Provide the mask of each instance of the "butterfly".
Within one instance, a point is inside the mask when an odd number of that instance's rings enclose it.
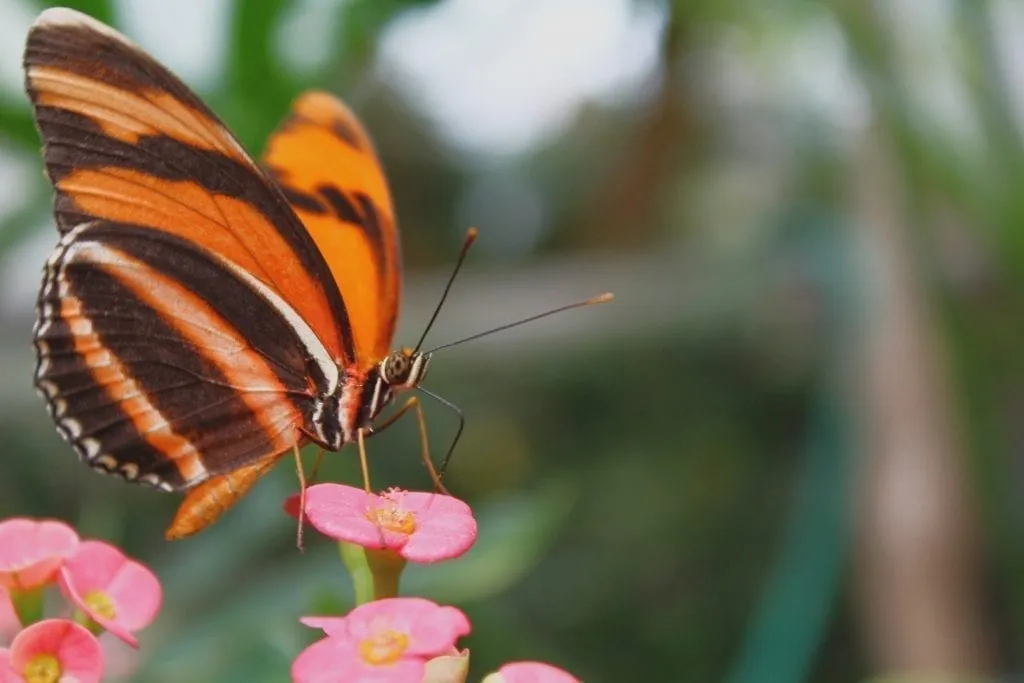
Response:
[[[61,239],[46,264],[37,304],[35,385],[59,431],[88,466],[164,490],[188,492],[167,535],[176,539],[202,530],[240,499],[282,456],[310,442],[332,451],[371,433],[374,420],[399,392],[417,387],[427,371],[430,353],[392,347],[401,293],[400,245],[389,188],[369,136],[351,111],[329,93],[312,91],[298,97],[288,118],[271,137],[261,165],[250,156],[209,108],[182,82],[134,43],[101,22],[67,8],[45,10],[30,28],[24,55],[25,82],[41,137],[46,171],[55,191],[54,214]]]

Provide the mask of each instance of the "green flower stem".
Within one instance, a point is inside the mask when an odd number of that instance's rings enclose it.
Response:
[[[43,616],[44,600],[44,587],[25,590],[11,589],[10,598],[16,613],[22,625],[27,626],[41,620]]]
[[[82,609],[75,609],[72,616],[72,621],[81,625],[95,635],[98,636],[105,632],[105,628],[94,620]]]
[[[342,559],[352,578],[354,590],[355,600],[357,606],[373,600],[373,578],[363,548],[357,545],[341,542],[339,546]]]
[[[405,560],[394,551],[369,549],[353,544],[341,542],[339,546],[342,559],[352,578],[356,604],[360,605],[378,599],[398,596],[401,573],[406,564]]]
[[[402,572],[406,564],[406,560],[392,550],[380,550],[366,549],[366,557],[374,579],[374,599],[397,597],[399,593],[399,585]]]

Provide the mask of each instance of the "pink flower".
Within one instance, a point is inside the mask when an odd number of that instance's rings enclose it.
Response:
[[[483,683],[579,683],[578,679],[563,670],[545,663],[537,662],[516,662],[503,665],[498,672],[491,674],[484,679]]]
[[[133,634],[151,623],[159,609],[162,599],[161,585],[155,575],[143,565],[126,557],[118,548],[100,541],[87,541],[80,544],[78,551],[65,564],[61,571],[60,584],[62,592],[94,621],[105,629],[134,647],[138,644]]]
[[[436,493],[412,492],[392,489],[380,495],[368,494],[361,489],[337,484],[318,484],[306,489],[306,517],[317,530],[331,538],[375,549],[392,549],[409,562],[430,563],[457,557],[472,547],[477,535],[477,524],[467,503],[453,497]],[[297,516],[298,496],[293,496],[286,504],[286,510]]]
[[[9,590],[26,591],[41,587],[52,581],[63,561],[74,553],[79,543],[77,533],[70,527],[62,522],[54,520],[39,520],[24,518],[12,518],[0,522],[0,586]]]
[[[0,683],[17,683],[19,677],[17,673],[13,668],[10,661],[10,650],[0,647]]]
[[[5,588],[0,587],[0,643],[6,643],[20,631],[22,626],[9,594]],[[3,683],[3,678],[0,676],[0,683]]]
[[[16,636],[6,656],[7,664],[6,678],[1,679],[4,683],[11,682],[63,681],[78,683],[99,683],[103,673],[103,653],[97,638],[81,625],[63,619],[49,619],[32,624]]]
[[[292,679],[297,683],[340,683],[352,681],[372,681],[376,683],[419,683],[423,680],[427,659],[451,652],[457,639],[470,631],[467,617],[456,608],[438,605],[423,598],[390,598],[367,603],[357,607],[344,617],[314,617],[301,619],[304,624],[325,630],[327,637],[310,646],[297,657],[292,666]]]

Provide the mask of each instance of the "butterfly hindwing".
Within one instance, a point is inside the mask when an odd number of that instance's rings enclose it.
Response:
[[[58,7],[43,12],[30,30],[24,57],[26,84],[43,140],[46,170],[57,192],[55,211],[59,229],[66,233],[82,223],[98,219],[176,235],[233,262],[290,302],[340,364],[355,362],[355,351],[347,312],[331,269],[279,190],[216,117],[181,81],[116,31],[78,12]]]
[[[400,253],[395,216],[387,183],[370,138],[352,112],[334,96],[321,91],[309,91],[294,101],[291,113],[269,140],[263,161],[317,244],[344,296],[360,367],[365,369],[384,358],[391,348],[401,295]]]
[[[47,266],[39,299],[35,340],[39,361],[35,379],[63,436],[90,465],[170,490],[187,489],[208,479],[289,449],[303,438],[299,428],[308,416],[311,397],[338,384],[337,370],[326,351],[292,311],[264,285],[220,257],[176,236],[133,225],[94,221],[66,233]]]

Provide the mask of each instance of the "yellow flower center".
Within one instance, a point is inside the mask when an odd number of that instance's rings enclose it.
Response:
[[[99,590],[95,590],[90,592],[84,597],[84,601],[90,610],[108,620],[113,621],[116,617],[116,609],[113,601],[103,592]]]
[[[359,645],[359,653],[364,661],[373,665],[385,665],[397,662],[408,646],[408,635],[392,630],[383,630],[361,641]]]
[[[23,670],[22,675],[27,683],[57,683],[60,679],[63,672],[59,661],[56,656],[46,653],[41,653],[32,658],[28,663]]]
[[[367,511],[367,517],[381,528],[403,534],[410,535],[416,531],[417,525],[415,515],[411,512],[404,510],[402,506],[402,491],[393,489],[383,493],[380,497],[382,507],[370,507]]]

